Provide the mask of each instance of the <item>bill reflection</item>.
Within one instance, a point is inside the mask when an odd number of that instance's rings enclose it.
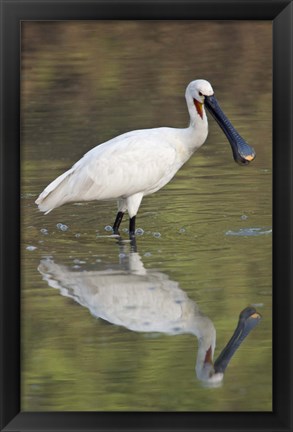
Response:
[[[94,317],[103,319],[115,325],[124,327],[134,332],[157,332],[170,335],[191,334],[197,337],[198,343],[195,370],[197,378],[206,385],[217,386],[222,383],[225,370],[233,355],[245,338],[260,320],[260,315],[251,307],[247,307],[241,312],[237,326],[230,340],[219,356],[214,365],[213,360],[216,343],[216,331],[212,321],[201,312],[197,304],[187,296],[176,281],[170,280],[167,274],[153,269],[146,269],[139,254],[132,251],[126,254],[120,254],[120,260],[117,269],[106,270],[78,271],[64,265],[57,264],[51,259],[41,259],[38,269],[49,286],[59,289],[62,295],[73,299],[82,306],[87,308]]]

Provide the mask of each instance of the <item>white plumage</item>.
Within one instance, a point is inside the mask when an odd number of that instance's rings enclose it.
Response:
[[[204,104],[213,94],[213,90],[209,82],[202,80],[191,81],[187,87],[185,95],[190,118],[189,127],[181,129],[165,127],[132,131],[121,135],[95,147],[87,153],[67,171],[47,186],[35,202],[41,211],[46,213],[68,202],[116,199],[118,203],[118,213],[113,228],[116,234],[124,214],[127,210],[130,218],[130,235],[135,233],[135,218],[143,197],[155,192],[167,184],[174,176],[179,169],[204,142],[208,134],[208,124]]]
[[[178,282],[170,280],[168,276],[162,272],[145,268],[138,253],[131,253],[127,257],[128,261],[124,264],[125,270],[81,271],[73,271],[64,265],[60,265],[49,259],[42,260],[38,268],[44,279],[49,285],[60,290],[61,295],[71,298],[89,310],[94,317],[103,319],[113,324],[138,332],[158,332],[169,335],[190,334],[198,337],[198,350],[196,364],[196,374],[199,379],[210,384],[216,384],[222,381],[224,373],[215,373],[212,362],[216,340],[216,333],[213,323],[206,315],[202,314],[195,302],[188,298],[187,294],[180,289]]]
[[[197,304],[189,298],[176,281],[170,280],[167,274],[154,269],[146,269],[138,253],[132,252],[124,257],[119,270],[85,271],[74,271],[63,265],[59,265],[50,259],[43,259],[38,268],[44,279],[49,285],[60,290],[62,295],[73,299],[81,305],[85,307],[97,318],[101,318],[113,324],[138,332],[158,332],[169,335],[190,334],[195,336],[198,340],[198,348],[195,369],[198,379],[210,385],[217,385],[222,382],[225,370],[235,352],[246,337],[259,321],[261,317],[254,308],[248,307],[241,312],[238,324],[231,338],[213,365],[213,359],[216,342],[216,331],[211,320],[201,312]]]

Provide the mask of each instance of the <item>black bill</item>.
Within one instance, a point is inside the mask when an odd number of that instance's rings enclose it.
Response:
[[[261,315],[252,307],[246,307],[240,314],[238,324],[235,330],[233,335],[230,340],[222,351],[217,359],[214,364],[214,369],[216,373],[220,372],[223,373],[227,367],[232,357],[243,341],[254,327],[257,325],[261,318]]]
[[[238,163],[242,165],[247,164],[255,158],[256,154],[253,148],[249,146],[243,138],[239,134],[235,129],[229,120],[225,115],[219,105],[214,95],[210,96],[205,96],[205,100],[204,104],[208,110],[218,123],[227,137],[230,143],[232,149],[234,160]]]

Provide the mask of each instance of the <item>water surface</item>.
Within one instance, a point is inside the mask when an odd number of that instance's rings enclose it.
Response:
[[[22,411],[270,411],[272,407],[271,347],[272,303],[271,261],[272,221],[271,208],[272,176],[271,97],[271,24],[266,22],[88,22],[24,23],[22,61],[22,246]],[[188,117],[184,96],[185,86],[196,77],[211,80],[221,106],[236,128],[256,150],[257,158],[246,168],[234,163],[228,142],[216,123],[210,118],[210,132],[207,141],[163,190],[143,199],[137,219],[137,252],[133,251],[127,239],[127,216],[121,226],[122,243],[104,228],[113,223],[116,211],[115,202],[67,204],[45,216],[37,210],[34,201],[47,184],[67,169],[92,147],[114,136],[132,129],[162,126],[187,127]],[[205,387],[194,374],[199,340],[192,334],[179,331],[165,332],[162,324],[155,329],[138,307],[138,300],[124,304],[130,320],[139,320],[141,328],[113,321],[111,311],[105,307],[99,318],[83,293],[88,291],[90,277],[92,290],[108,284],[112,303],[121,301],[123,290],[119,293],[119,283],[139,289],[142,279],[153,297],[160,280],[168,294],[179,294],[177,306],[183,298],[209,319],[217,333],[215,358],[229,339],[237,323],[239,312],[248,305],[255,305],[263,318],[237,352],[226,372],[222,386],[215,388]],[[136,267],[128,264],[136,257]]]

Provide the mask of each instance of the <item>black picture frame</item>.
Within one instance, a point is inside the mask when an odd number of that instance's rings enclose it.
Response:
[[[116,430],[173,431],[225,431],[292,431],[292,362],[292,226],[292,120],[293,116],[292,103],[292,38],[293,8],[292,1],[284,0],[228,0],[110,1],[63,0],[57,1],[0,0],[1,8],[1,159],[1,259],[0,263],[1,287],[1,348],[0,352],[1,370],[1,431],[112,431]],[[273,324],[273,412],[249,412],[177,413],[171,412],[157,413],[65,412],[37,413],[20,411],[20,251],[20,107],[20,23],[24,20],[92,20],[97,19],[147,19],[230,20],[234,19],[271,20],[273,27]]]

